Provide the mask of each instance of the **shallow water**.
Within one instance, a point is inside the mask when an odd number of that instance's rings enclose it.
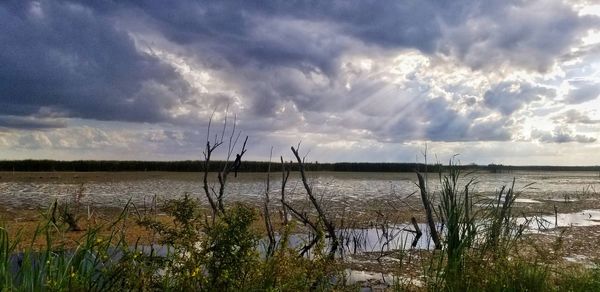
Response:
[[[413,246],[413,241],[415,237],[414,228],[411,224],[393,224],[389,225],[384,228],[345,229],[340,231],[343,251],[346,254],[358,254],[366,252],[382,252],[395,250],[422,249],[433,249],[434,245],[430,235],[428,226],[424,223],[418,223],[419,227],[423,234]],[[570,213],[558,213],[555,215],[546,215],[515,218],[517,224],[526,224],[526,233],[536,233],[553,232],[556,228],[578,226],[580,227],[600,225],[600,210],[594,209]]]
[[[583,210],[578,212],[568,213],[558,213],[555,215],[550,215],[534,216],[526,218],[518,218],[517,223],[522,224],[528,223],[527,226],[530,232],[542,232],[551,230],[560,227],[583,226],[593,226],[600,225],[600,210],[594,210]]]
[[[138,205],[149,204],[155,197],[160,201],[180,197],[187,193],[204,199],[201,181],[201,174],[197,174],[197,180],[189,174],[182,174],[180,178],[175,174],[166,175],[148,174],[145,179],[143,172],[139,174],[140,178],[132,179],[122,179],[120,173],[115,173],[113,178],[99,180],[89,179],[84,182],[83,196],[79,199],[83,204],[97,206],[121,207],[129,200]],[[515,189],[522,193],[518,203],[534,203],[538,200],[577,200],[581,197],[595,197],[596,189],[600,190],[600,179],[597,172],[515,172],[498,174],[486,173],[476,173],[465,176],[465,181],[472,178],[475,180],[473,192],[478,193],[493,193],[505,185],[509,186],[516,177]],[[412,173],[360,173],[338,172],[319,172],[310,174],[310,179],[316,194],[322,197],[326,202],[352,204],[375,199],[387,198],[393,196],[401,198],[406,197],[418,191],[416,184],[416,175]],[[79,184],[60,180],[50,181],[46,180],[32,181],[8,181],[4,176],[0,182],[0,201],[5,205],[16,207],[31,207],[46,206],[54,200],[73,200],[79,188]],[[263,197],[266,186],[264,173],[242,173],[236,178],[231,177],[226,190],[226,200],[232,200],[253,202]],[[304,194],[302,186],[297,175],[293,174],[290,178],[286,190],[290,199],[301,198]],[[271,189],[274,194],[279,194],[280,183],[278,174],[272,174]],[[439,186],[438,174],[429,174],[428,181],[430,188],[436,190]]]
[[[429,249],[434,246],[428,231],[427,225],[420,222],[419,227],[423,234],[412,246],[415,238],[414,227],[410,224],[397,224],[389,225],[385,228],[344,229],[340,233],[340,238],[344,252],[348,254],[354,254],[366,252],[382,252],[396,250],[406,250],[411,248],[420,249]]]

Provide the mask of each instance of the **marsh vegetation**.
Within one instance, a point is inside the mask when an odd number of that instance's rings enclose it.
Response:
[[[281,184],[289,175],[270,173],[270,185],[279,185],[278,189],[264,190],[262,204],[242,203],[223,199],[222,209],[215,203],[216,209],[189,195],[161,204],[157,202],[139,206],[129,202],[118,214],[114,209],[104,211],[116,216],[100,216],[103,210],[98,209],[90,215],[85,204],[77,204],[75,192],[67,207],[64,200],[39,213],[36,226],[17,232],[8,219],[0,237],[2,249],[2,286],[20,290],[38,289],[55,290],[138,290],[270,290],[354,290],[364,286],[403,290],[480,290],[507,291],[521,290],[540,291],[569,289],[586,290],[597,288],[600,277],[594,264],[568,264],[561,255],[568,231],[553,226],[553,215],[539,216],[523,216],[516,201],[520,195],[511,185],[499,189],[494,199],[470,192],[472,181],[458,171],[438,174],[442,188],[432,189],[425,185],[424,192],[431,205],[433,222],[439,238],[439,244],[434,243],[423,204],[417,204],[421,197],[399,199],[393,205],[403,206],[402,199],[414,210],[399,208],[397,212],[372,205],[374,211],[362,217],[354,217],[317,198],[317,205],[325,208],[321,216],[309,199],[287,200]],[[556,239],[538,245],[531,239],[543,232],[550,232]],[[334,233],[329,233],[322,215],[334,229]],[[73,217],[77,221],[81,231],[73,230]],[[335,235],[338,245],[334,248],[331,234]],[[417,230],[421,231],[421,237],[415,241]]]

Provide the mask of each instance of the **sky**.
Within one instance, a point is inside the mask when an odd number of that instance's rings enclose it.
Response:
[[[209,121],[212,117],[210,140],[219,139],[226,119],[225,142],[216,157],[224,156],[232,131],[248,137],[246,159],[269,160],[269,156],[291,158],[290,146],[300,143],[301,153],[311,161],[421,162],[426,148],[429,160],[444,161],[457,154],[461,163],[531,165],[600,165],[600,3],[596,0],[546,0],[432,1],[428,0],[336,1],[32,1],[0,1],[0,159],[37,159],[202,160]]]

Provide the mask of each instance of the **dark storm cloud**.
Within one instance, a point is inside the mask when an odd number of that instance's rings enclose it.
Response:
[[[235,1],[216,1],[212,2],[186,1],[169,2],[147,1],[131,5],[132,13],[144,13],[150,20],[169,40],[182,45],[195,45],[211,51],[237,67],[254,61],[264,66],[280,65],[303,66],[329,72],[335,71],[335,60],[347,47],[337,42],[339,36],[348,35],[362,40],[367,43],[393,48],[401,47],[414,48],[427,52],[434,52],[437,40],[441,37],[440,25],[435,21],[441,5],[429,2],[409,2],[375,1],[368,3],[337,1],[265,1],[259,2]],[[290,27],[288,23],[278,23],[277,20],[289,20],[306,21],[298,27]],[[318,30],[329,25],[335,29],[336,35],[323,35]],[[103,6],[105,12],[114,9],[124,9],[123,5]],[[278,38],[269,38],[270,34]]]
[[[66,122],[62,119],[42,118],[29,117],[13,116],[6,116],[0,115],[0,128],[18,129],[25,130],[38,130],[42,129],[63,128],[67,126]]]
[[[507,119],[490,119],[474,120],[452,108],[449,101],[442,98],[434,98],[423,102],[396,116],[394,122],[378,129],[373,131],[385,142],[385,136],[392,140],[389,142],[402,142],[414,140],[447,141],[503,141],[511,139],[510,124]]]
[[[573,109],[571,109],[559,115],[554,116],[553,119],[555,121],[564,123],[569,124],[595,124],[600,123],[600,120],[590,118],[588,115],[577,110]]]
[[[570,7],[558,1],[497,1],[475,4],[469,1],[447,2],[430,1],[410,2],[378,1],[363,3],[342,1],[308,2],[287,1],[263,3],[258,5],[232,1],[210,2],[180,1],[176,4],[156,2],[145,2],[126,8],[145,15],[149,23],[170,41],[188,49],[188,53],[223,72],[227,79],[237,85],[251,107],[247,108],[258,118],[273,115],[280,105],[291,101],[302,111],[333,112],[347,110],[368,96],[356,97],[335,85],[339,76],[340,57],[350,51],[374,47],[391,50],[398,49],[416,49],[428,55],[440,54],[454,56],[474,68],[491,67],[504,64],[536,70],[543,70],[552,65],[556,58],[568,52],[570,47],[595,21],[591,18],[581,17]],[[524,84],[517,93],[505,91],[510,84],[500,84],[485,95],[485,105],[509,115],[543,95],[550,97],[555,94],[553,90]],[[463,116],[450,117],[453,123],[435,120],[428,121],[427,127],[404,124],[401,128],[407,131],[419,131],[432,139],[441,140],[449,138],[462,140],[472,136],[470,128],[473,121]],[[280,68],[296,69],[308,75],[316,73],[328,78],[329,85],[321,86],[299,82],[302,78]],[[507,134],[481,131],[499,139],[506,139]],[[123,4],[104,9],[125,9]]]
[[[573,86],[573,87],[565,99],[566,102],[572,104],[577,104],[589,101],[597,98],[600,94],[600,84],[594,81],[573,81],[569,83]]]
[[[458,62],[475,69],[507,65],[533,70],[543,70],[552,65],[597,19],[579,16],[571,7],[559,1],[488,1],[482,4],[469,1],[382,1],[365,2],[331,1],[134,1],[130,2],[112,1],[10,1],[0,5],[0,115],[29,117],[44,114],[87,119],[145,122],[177,122],[170,110],[184,106],[189,111],[224,108],[226,103],[234,103],[234,98],[226,93],[196,92],[160,54],[145,53],[153,49],[169,51],[204,69],[239,96],[243,110],[240,114],[247,127],[264,132],[308,124],[304,129],[320,133],[323,128],[368,130],[379,140],[404,141],[418,139],[438,141],[506,140],[511,138],[508,118],[482,119],[483,114],[475,113],[481,105],[473,96],[465,102],[472,108],[465,113],[453,107],[453,102],[440,98],[429,99],[427,90],[408,95],[418,106],[401,118],[387,108],[388,100],[395,100],[396,92],[381,92],[385,82],[369,76],[347,91],[341,78],[341,60],[345,55],[357,52],[364,55],[386,56],[409,48],[426,55],[457,58]],[[555,95],[553,91],[544,87],[505,82],[495,86],[485,93],[483,104],[508,116],[536,100]],[[410,84],[416,88],[430,88],[430,84]],[[339,120],[323,118],[336,114],[340,116]],[[380,94],[379,98],[369,101],[369,97]],[[362,104],[371,102],[369,110]],[[394,104],[398,112],[403,106]]]
[[[171,69],[152,56],[139,52],[127,32],[116,29],[109,19],[99,16],[92,10],[82,5],[56,1],[33,2],[25,1],[11,1],[0,4],[0,86],[0,114],[17,115],[37,115],[42,107],[47,111],[55,111],[67,116],[104,120],[141,121],[155,122],[165,120],[164,110],[169,107],[171,101],[160,96],[153,87],[167,87],[177,91],[185,88]]]
[[[487,68],[495,70],[502,64],[540,71],[545,71],[553,65],[557,57],[570,53],[570,47],[591,28],[597,27],[599,23],[598,17],[582,16],[566,3],[561,1],[488,1],[473,3],[466,8],[468,14],[455,24],[448,27],[446,37],[442,43],[440,49],[448,54],[456,56],[473,68]]]
[[[99,2],[98,10],[111,14],[116,10],[129,10],[128,16],[146,15],[150,23],[171,41],[183,45],[203,48],[198,54],[209,54],[212,63],[222,59],[235,66],[256,62],[263,66],[281,65],[302,67],[306,70],[317,69],[330,73],[335,72],[337,56],[349,48],[335,36],[349,36],[368,44],[390,49],[413,48],[428,54],[442,54],[455,56],[474,68],[488,67],[493,68],[503,63],[535,70],[544,70],[553,64],[555,58],[568,53],[571,45],[590,28],[599,24],[598,19],[590,16],[581,16],[568,5],[559,1],[506,1],[502,0],[481,2],[466,1],[363,1],[267,1],[259,2],[235,1],[216,1],[212,2],[186,1],[169,2],[153,1],[143,1],[132,4],[106,4],[111,2]],[[287,27],[281,23],[268,21],[277,19],[306,21],[298,27]],[[334,35],[319,34],[319,29],[329,26],[336,31]],[[269,33],[278,38],[269,38]],[[311,27],[308,23],[317,24]]]
[[[494,109],[505,115],[509,115],[522,108],[531,102],[540,100],[544,98],[553,98],[556,94],[555,90],[549,88],[537,86],[525,83],[507,82],[503,82],[496,85],[484,94],[484,99],[485,105],[492,109]]]
[[[597,141],[596,138],[579,134],[574,134],[572,130],[564,126],[557,126],[552,132],[539,130],[533,130],[531,133],[531,138],[539,141],[545,143],[567,143],[571,142],[586,143],[592,143]]]

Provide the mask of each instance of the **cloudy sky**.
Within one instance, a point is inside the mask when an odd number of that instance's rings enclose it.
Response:
[[[227,110],[230,124],[237,114],[237,129],[249,136],[248,159],[268,159],[271,146],[275,155],[290,155],[289,146],[302,141],[302,149],[312,161],[419,161],[423,149],[443,160],[458,153],[462,163],[481,163],[583,165],[600,164],[600,3],[595,0],[388,1],[257,1],[257,5],[247,1],[9,1],[0,1],[0,159],[46,158],[57,159],[137,159],[144,160],[201,159],[209,117],[214,111],[213,132],[223,121]]]

